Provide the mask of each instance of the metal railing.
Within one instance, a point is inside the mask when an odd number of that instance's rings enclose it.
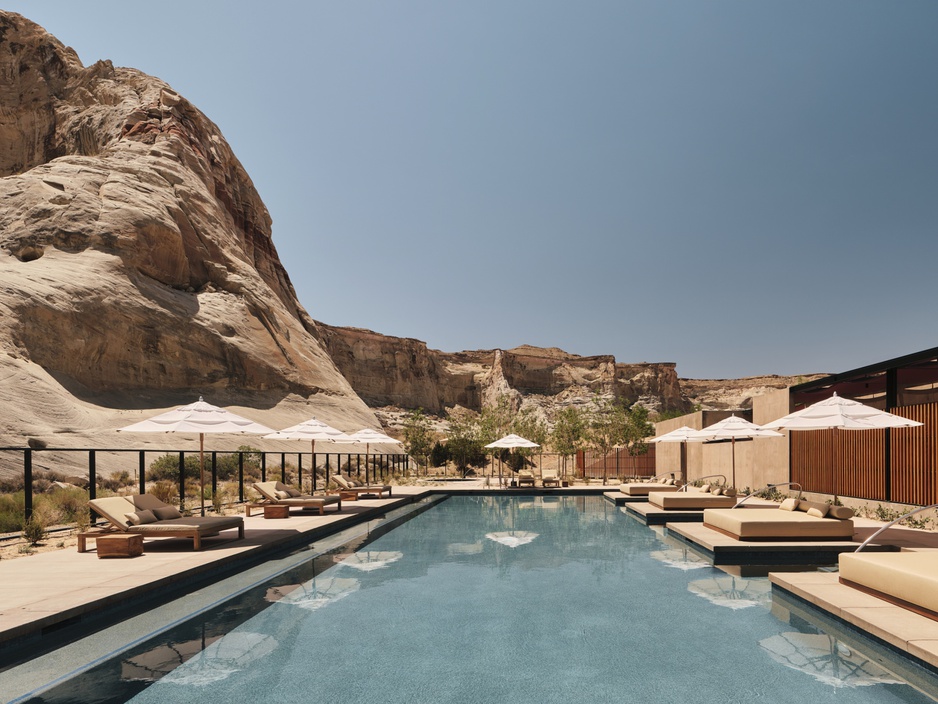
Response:
[[[276,452],[252,449],[247,450],[204,452],[204,469],[206,478],[211,480],[211,497],[218,492],[220,456],[237,455],[237,477],[221,481],[237,481],[238,503],[245,501],[245,470],[264,481],[279,474],[280,481],[300,487],[308,486],[314,491],[327,486],[331,476],[340,471],[347,471],[353,476],[383,481],[390,475],[410,474],[421,469],[407,454]],[[99,458],[105,454],[132,455],[136,457],[133,482],[141,493],[146,493],[148,481],[147,455],[176,456],[178,470],[173,480],[178,491],[180,509],[185,510],[187,470],[186,456],[199,456],[199,450],[146,450],[122,448],[60,448],[0,447],[0,453],[22,453],[23,524],[31,518],[34,511],[37,456],[45,454],[69,458],[59,467],[45,470],[55,475],[86,479],[89,500],[96,498],[99,486]],[[18,484],[14,479],[7,484]]]

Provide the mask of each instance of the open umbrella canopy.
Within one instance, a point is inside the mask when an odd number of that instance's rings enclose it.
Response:
[[[698,441],[731,440],[762,437],[782,437],[781,433],[757,425],[734,415],[732,415],[703,429],[690,434],[687,440]]]
[[[687,426],[682,426],[676,429],[657,437],[649,439],[648,442],[657,443],[685,442],[691,439],[693,435],[699,432],[698,430]]]
[[[533,442],[515,434],[509,434],[492,443],[484,446],[487,448],[536,448],[541,446],[537,443]]]
[[[205,514],[204,497],[204,437],[205,433],[218,434],[258,434],[262,435],[273,433],[273,429],[240,416],[234,413],[206,402],[200,397],[197,402],[165,412],[146,420],[118,429],[118,432],[173,432],[198,434],[200,441],[200,488],[201,516]]]
[[[818,402],[766,424],[763,428],[797,430],[817,430],[838,428],[849,430],[862,430],[892,428],[913,427],[922,425],[922,423],[880,410],[834,393],[832,397]]]
[[[296,425],[265,435],[265,439],[283,439],[308,440],[314,442],[318,440],[345,443],[355,442],[349,435],[313,417]]]
[[[175,432],[204,434],[205,433],[238,433],[265,434],[275,432],[271,428],[242,417],[232,412],[205,402],[201,397],[197,402],[168,411],[143,421],[118,429],[119,432]]]
[[[395,444],[400,445],[402,442],[383,433],[371,429],[365,428],[347,436],[354,442],[363,443],[367,445],[374,444]]]

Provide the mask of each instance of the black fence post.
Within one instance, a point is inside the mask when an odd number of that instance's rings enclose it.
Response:
[[[329,458],[330,456],[327,452],[326,456],[325,469],[325,478],[326,486],[328,486],[330,471],[330,463]]]
[[[281,453],[281,482],[286,485],[286,480],[285,457],[285,453]]]
[[[312,451],[312,466],[311,470],[312,474],[312,493],[315,493],[317,489],[317,482],[316,459],[316,453]]]
[[[30,520],[33,511],[32,492],[32,484],[33,480],[32,469],[32,449],[24,449],[24,522]]]
[[[238,473],[239,477],[238,481],[239,487],[239,503],[244,503],[244,453],[239,450],[238,457]]]
[[[217,491],[217,451],[211,451],[211,491],[213,499]]]
[[[262,482],[267,482],[266,475],[266,452],[261,452],[261,476]]]
[[[302,492],[302,469],[303,471],[302,462],[302,453],[298,453],[298,461],[297,468],[298,474],[297,474],[299,490]]]
[[[139,489],[141,494],[146,493],[145,472],[145,451],[140,449],[139,454]]]
[[[96,476],[96,455],[95,450],[89,450],[88,463],[89,487],[89,499],[96,499],[96,485],[97,481]]]
[[[179,465],[179,492],[180,510],[185,510],[185,452],[180,450],[178,463]]]

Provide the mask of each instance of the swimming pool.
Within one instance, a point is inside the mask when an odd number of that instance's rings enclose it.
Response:
[[[264,583],[251,586],[236,599],[169,629],[28,702],[231,702],[245,700],[287,702],[578,702],[582,701],[741,702],[930,702],[938,687],[929,672],[915,673],[916,690],[885,669],[888,654],[871,647],[862,650],[819,629],[801,614],[773,602],[767,579],[730,574],[715,568],[660,529],[646,527],[600,497],[452,497],[389,530],[358,535],[354,553],[347,544],[294,557],[295,566]]]

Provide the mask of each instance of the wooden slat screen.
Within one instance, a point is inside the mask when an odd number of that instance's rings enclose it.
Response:
[[[887,492],[886,471],[886,430],[847,431],[843,430],[791,431],[791,480],[801,483],[805,491],[834,494],[871,500],[924,505],[938,502],[935,476],[938,469],[938,446],[935,436],[938,425],[938,403],[890,409],[892,413],[924,423],[924,427],[890,430],[890,480]]]
[[[924,423],[923,427],[891,430],[890,449],[892,501],[918,505],[928,505],[938,502],[935,477],[937,467],[935,430],[938,426],[938,404],[927,404],[894,409],[892,413]]]

